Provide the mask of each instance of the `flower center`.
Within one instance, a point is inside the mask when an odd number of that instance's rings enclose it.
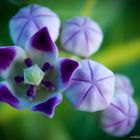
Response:
[[[45,75],[45,73],[41,70],[37,64],[34,65],[28,68],[24,69],[24,83],[38,86],[41,82]]]
[[[35,98],[37,89],[39,89],[43,87],[43,88],[47,88],[50,91],[54,91],[55,89],[55,84],[54,86],[53,82],[49,81],[45,75],[49,73],[48,72],[52,70],[53,68],[51,64],[47,62],[45,62],[41,68],[36,64],[33,65],[33,63],[31,59],[30,58],[26,58],[28,59],[25,59],[24,64],[25,62],[26,67],[23,71],[23,76],[20,76],[18,75],[14,77],[14,80],[16,84],[28,84],[28,88],[27,89],[26,94],[29,98],[29,100],[33,100]]]

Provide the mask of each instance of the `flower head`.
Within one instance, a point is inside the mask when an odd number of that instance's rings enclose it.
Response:
[[[62,101],[61,91],[65,89],[69,83],[71,77],[79,65],[77,61],[65,58],[58,58],[58,52],[57,48],[52,40],[46,27],[44,27],[32,36],[28,42],[25,51],[20,47],[16,46],[6,47],[0,47],[0,76],[2,76],[4,80],[0,84],[0,101],[5,102],[18,109],[30,108],[33,111],[39,111],[44,113],[51,117],[53,116],[55,107]]]
[[[55,41],[57,38],[59,34],[60,22],[60,20],[57,14],[50,10],[49,8],[35,4],[31,4],[33,5],[29,5],[19,10],[15,16],[14,16],[10,19],[9,28],[11,37],[14,43],[22,47],[25,47],[27,41],[30,37],[44,26],[48,28],[50,35],[53,41]]]

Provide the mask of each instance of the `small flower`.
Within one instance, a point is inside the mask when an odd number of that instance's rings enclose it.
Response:
[[[134,92],[134,90],[132,84],[130,80],[127,76],[120,74],[115,74],[115,90],[116,92],[119,91],[117,92],[121,91],[127,93],[128,95],[132,95]]]
[[[104,66],[101,64],[91,60],[82,60],[80,63],[81,67],[77,70],[73,76],[69,85],[65,92],[66,97],[67,97],[75,108],[79,110],[84,111],[93,112],[105,109],[110,103],[112,101],[112,97],[114,93],[114,76],[112,72]]]
[[[137,119],[138,117],[138,109],[136,104],[132,98],[132,97],[127,94],[123,92],[118,92],[120,93],[115,93],[115,95],[112,101],[112,102],[109,107],[102,112],[101,122],[103,130],[109,134],[114,136],[118,136],[119,137],[127,135],[134,127]]]
[[[27,6],[19,10],[17,14],[13,17],[11,19],[9,25],[10,34],[12,39],[14,43],[20,46],[25,47],[27,41],[32,35],[45,26],[46,27],[48,28],[50,35],[53,41],[55,41],[57,38],[59,34],[60,22],[60,20],[57,14],[56,14],[48,8],[46,7],[41,6],[36,4],[32,4],[32,5]]]
[[[71,77],[79,65],[77,61],[65,58],[58,58],[58,51],[50,36],[48,31],[46,27],[44,27],[32,36],[27,44],[25,52],[21,47],[16,46],[6,47],[0,47],[0,76],[2,76],[4,80],[0,84],[0,101],[5,102],[18,109],[23,109],[28,108],[34,111],[38,111],[42,112],[50,117],[53,117],[55,108],[62,100],[61,91],[65,89],[69,83]]]
[[[64,49],[74,54],[84,57],[88,57],[97,51],[99,48],[103,39],[103,34],[98,24],[90,18],[88,17],[75,17],[65,22],[63,27],[62,28],[61,39],[61,43]]]

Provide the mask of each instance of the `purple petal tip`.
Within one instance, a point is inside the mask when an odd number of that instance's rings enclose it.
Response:
[[[0,86],[0,101],[5,102],[18,109],[19,108],[19,104],[20,102],[19,101],[12,93],[6,85],[1,83]]]
[[[31,46],[36,49],[41,51],[50,52],[54,51],[55,46],[52,40],[51,39],[48,29],[45,27],[44,27],[41,29],[36,33],[35,33],[31,39]]]
[[[70,80],[72,75],[77,68],[78,68],[79,64],[77,61],[72,60],[68,59],[64,59],[61,63],[61,74],[63,83],[66,85],[68,84]]]
[[[9,66],[15,57],[16,56],[16,52],[15,49],[14,49],[11,47],[3,47],[5,48],[0,48],[0,70],[6,70]]]
[[[56,106],[61,103],[62,99],[62,95],[60,94],[57,95],[56,93],[56,96],[51,97],[46,101],[37,105],[32,108],[33,111],[38,111],[43,113],[51,118],[53,117]]]

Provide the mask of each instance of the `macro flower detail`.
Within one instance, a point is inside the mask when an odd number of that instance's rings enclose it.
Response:
[[[34,85],[38,86],[42,80],[45,75],[45,73],[36,65],[34,65],[29,68],[24,69],[24,81],[25,83]]]
[[[35,4],[33,4],[28,6],[27,6],[19,10],[16,15],[11,18],[10,21],[9,26],[10,34],[12,39],[15,44],[21,46],[21,47],[25,47],[27,41],[32,35],[45,26],[46,27],[48,28],[50,35],[53,41],[55,41],[57,38],[59,34],[60,22],[60,20],[57,14],[50,10],[49,8]]]
[[[79,63],[77,61],[66,58],[58,58],[58,51],[49,34],[48,30],[45,26],[37,32],[32,36],[28,42],[25,51],[20,47],[16,46],[4,47],[0,47],[0,76],[4,79],[0,84],[0,101],[5,102],[18,109],[24,109],[28,108],[33,111],[39,111],[53,118],[55,107],[62,102],[62,97],[61,93],[68,85],[71,77],[78,67]]]
[[[70,83],[68,87],[65,91],[65,95],[76,109],[83,111],[93,112],[105,109],[110,103],[112,101],[112,97],[114,93],[114,75],[111,71],[101,64],[91,60],[85,59],[87,60],[82,60],[80,63],[81,67],[76,71],[72,78]]]
[[[130,80],[127,76],[120,74],[115,74],[115,90],[116,92],[119,91],[117,92],[121,91],[127,93],[129,95],[133,95],[134,91],[132,84]]]
[[[102,113],[101,120],[101,124],[104,131],[111,135],[120,137],[123,136],[127,135],[134,127],[137,119],[138,117],[138,110],[137,106],[132,97],[127,94],[123,92],[118,92],[120,93],[115,93],[115,95],[109,107],[105,109]]]
[[[102,31],[97,23],[90,18],[88,17],[75,17],[71,19],[66,21],[63,26],[62,28],[61,37],[61,43],[63,48],[68,51],[76,55],[78,55],[84,57],[88,57],[94,53],[98,50],[101,44],[103,39],[103,35]]]

